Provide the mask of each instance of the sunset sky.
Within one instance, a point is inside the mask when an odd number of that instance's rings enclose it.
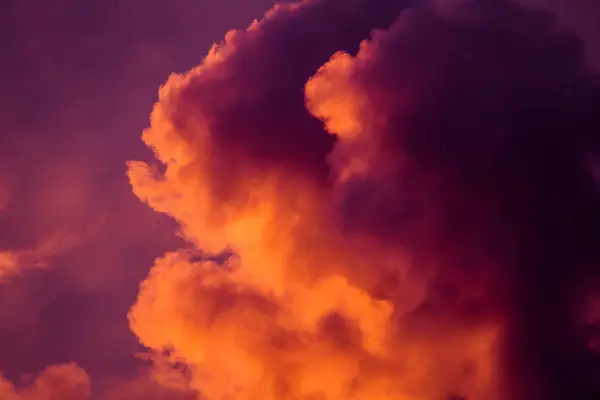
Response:
[[[600,394],[600,330],[600,4],[597,0],[309,0],[277,5],[268,0],[3,0],[0,9],[0,400],[591,400]]]

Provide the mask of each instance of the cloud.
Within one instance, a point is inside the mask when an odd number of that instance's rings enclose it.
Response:
[[[588,68],[582,43],[556,23],[547,13],[534,12],[509,1],[471,1],[443,10],[426,3],[410,8],[402,1],[314,1],[278,6],[245,31],[228,32],[224,42],[213,47],[201,65],[184,74],[172,75],[162,88],[143,139],[162,166],[131,161],[128,174],[135,194],[154,209],[176,219],[190,248],[168,253],[156,261],[130,313],[131,328],[147,348],[171,353],[172,361],[187,366],[191,387],[207,399],[369,399],[466,398],[471,400],[592,398],[598,391],[592,355],[576,328],[575,307],[585,280],[598,272],[598,232],[593,227],[600,214],[597,184],[587,162],[598,157],[599,78]]]
[[[589,65],[600,71],[600,24],[597,23],[600,18],[600,5],[597,1],[591,0],[518,0],[518,2],[530,7],[550,11],[557,19],[561,23],[573,30],[581,39],[585,43],[586,49],[586,58]]]
[[[119,171],[125,155],[143,153],[125,135],[144,119],[140,98],[166,70],[179,70],[194,59],[198,29],[211,31],[216,15],[200,24],[198,8],[174,0],[164,7],[158,2],[124,2],[110,8],[70,1],[58,7],[39,6],[35,1],[3,3],[1,45],[10,45],[1,70],[7,78],[7,106],[0,115],[8,134],[3,136],[0,196],[1,230],[0,272],[2,308],[2,362],[9,377],[66,359],[81,360],[100,394],[113,377],[106,399],[193,398],[190,389],[212,399],[228,393],[234,399],[303,397],[382,398],[556,399],[597,397],[596,303],[598,259],[598,81],[584,63],[598,66],[595,12],[585,1],[531,0],[521,2],[560,10],[557,20],[576,30],[574,37],[542,13],[533,13],[506,1],[480,1],[444,8],[422,5],[403,13],[409,1],[312,0],[279,6],[247,30],[230,32],[196,69],[171,77],[162,89],[144,140],[156,153],[158,166],[133,161],[128,172],[135,194],[155,210],[175,218],[189,247],[157,259],[128,318],[140,342],[168,358],[153,354],[149,367],[126,379],[136,346],[126,334],[124,312],[147,260],[179,242],[163,234],[172,227],[136,206]],[[12,396],[41,395],[44,389],[16,389],[1,381]],[[131,25],[132,18],[153,23]]]
[[[17,387],[0,376],[0,398],[7,400],[53,400],[58,399],[81,400],[87,400],[91,399],[90,383],[87,374],[79,367],[75,364],[71,363],[69,364],[55,365],[45,368],[32,382],[25,382]]]
[[[351,229],[367,230],[392,243],[399,243],[442,264],[441,276],[448,274],[462,292],[478,274],[493,276],[493,282],[482,282],[487,292],[475,304],[488,304],[504,314],[503,365],[504,392],[510,398],[592,398],[598,393],[596,359],[582,347],[581,332],[574,333],[575,308],[587,279],[598,274],[598,230],[593,228],[600,214],[597,184],[585,160],[598,158],[598,78],[586,65],[583,45],[545,13],[527,10],[505,1],[482,1],[463,4],[442,18],[424,9],[405,14],[388,33],[377,33],[355,57],[338,53],[307,85],[308,106],[339,140],[331,156],[349,193]]]
[[[24,250],[0,250],[0,282],[5,281],[21,274],[28,269],[35,269],[46,268],[50,259],[55,256],[71,249],[77,245],[81,239],[76,239],[74,236],[62,233],[56,233],[33,248]]]

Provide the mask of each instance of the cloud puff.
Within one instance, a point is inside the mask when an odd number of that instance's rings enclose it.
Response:
[[[232,31],[211,50],[201,65],[184,74],[172,76],[162,88],[144,139],[162,166],[131,161],[128,174],[135,194],[157,211],[174,217],[191,247],[167,254],[156,261],[129,315],[132,329],[146,347],[171,354],[171,362],[185,365],[190,386],[207,399],[407,399],[427,398],[510,399],[593,398],[597,390],[593,356],[576,326],[576,309],[585,280],[598,272],[598,189],[588,161],[598,158],[600,88],[596,77],[586,64],[583,45],[545,13],[527,10],[509,1],[472,1],[442,10],[427,3],[408,9],[404,1],[312,1],[277,7],[245,31]]]
[[[91,399],[90,383],[87,374],[79,367],[75,364],[69,364],[56,365],[45,368],[32,382],[23,384],[16,387],[11,383],[0,376],[0,398],[7,400],[53,400],[58,399],[81,400],[87,400]]]

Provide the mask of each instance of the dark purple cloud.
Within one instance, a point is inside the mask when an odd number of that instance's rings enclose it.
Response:
[[[423,310],[440,308],[449,312],[456,306],[463,313],[502,313],[506,319],[507,331],[504,345],[507,381],[504,388],[511,399],[592,399],[599,395],[598,378],[600,356],[591,352],[577,316],[581,299],[600,273],[600,200],[597,180],[591,170],[589,161],[600,157],[600,75],[589,66],[586,49],[582,40],[560,26],[548,12],[527,10],[510,1],[479,1],[461,3],[440,17],[425,6],[401,17],[389,33],[378,35],[351,68],[335,61],[319,75],[314,109],[326,120],[336,118],[336,109],[318,108],[328,97],[354,93],[362,101],[354,118],[368,128],[360,132],[358,146],[375,148],[377,155],[364,161],[368,166],[366,177],[356,177],[347,200],[352,209],[343,216],[352,231],[367,231],[394,245],[406,246],[415,257],[440,265],[437,282]],[[487,285],[485,294],[473,302],[462,303],[460,292],[473,290],[473,285]],[[336,153],[355,155],[342,136]],[[480,275],[493,277],[491,281],[477,281]]]

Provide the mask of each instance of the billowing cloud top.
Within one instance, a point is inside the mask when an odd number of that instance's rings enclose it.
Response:
[[[131,328],[145,346],[168,355],[179,386],[196,391],[205,399],[266,400],[303,399],[403,400],[408,399],[589,399],[598,394],[598,360],[577,316],[598,275],[600,211],[597,182],[590,167],[598,157],[600,124],[600,81],[586,63],[583,44],[544,12],[534,12],[505,0],[475,0],[441,8],[429,2],[315,0],[276,7],[244,31],[232,31],[192,71],[168,78],[143,137],[162,165],[130,162],[129,175],[135,194],[154,209],[177,220],[190,247],[158,258],[130,313]]]

